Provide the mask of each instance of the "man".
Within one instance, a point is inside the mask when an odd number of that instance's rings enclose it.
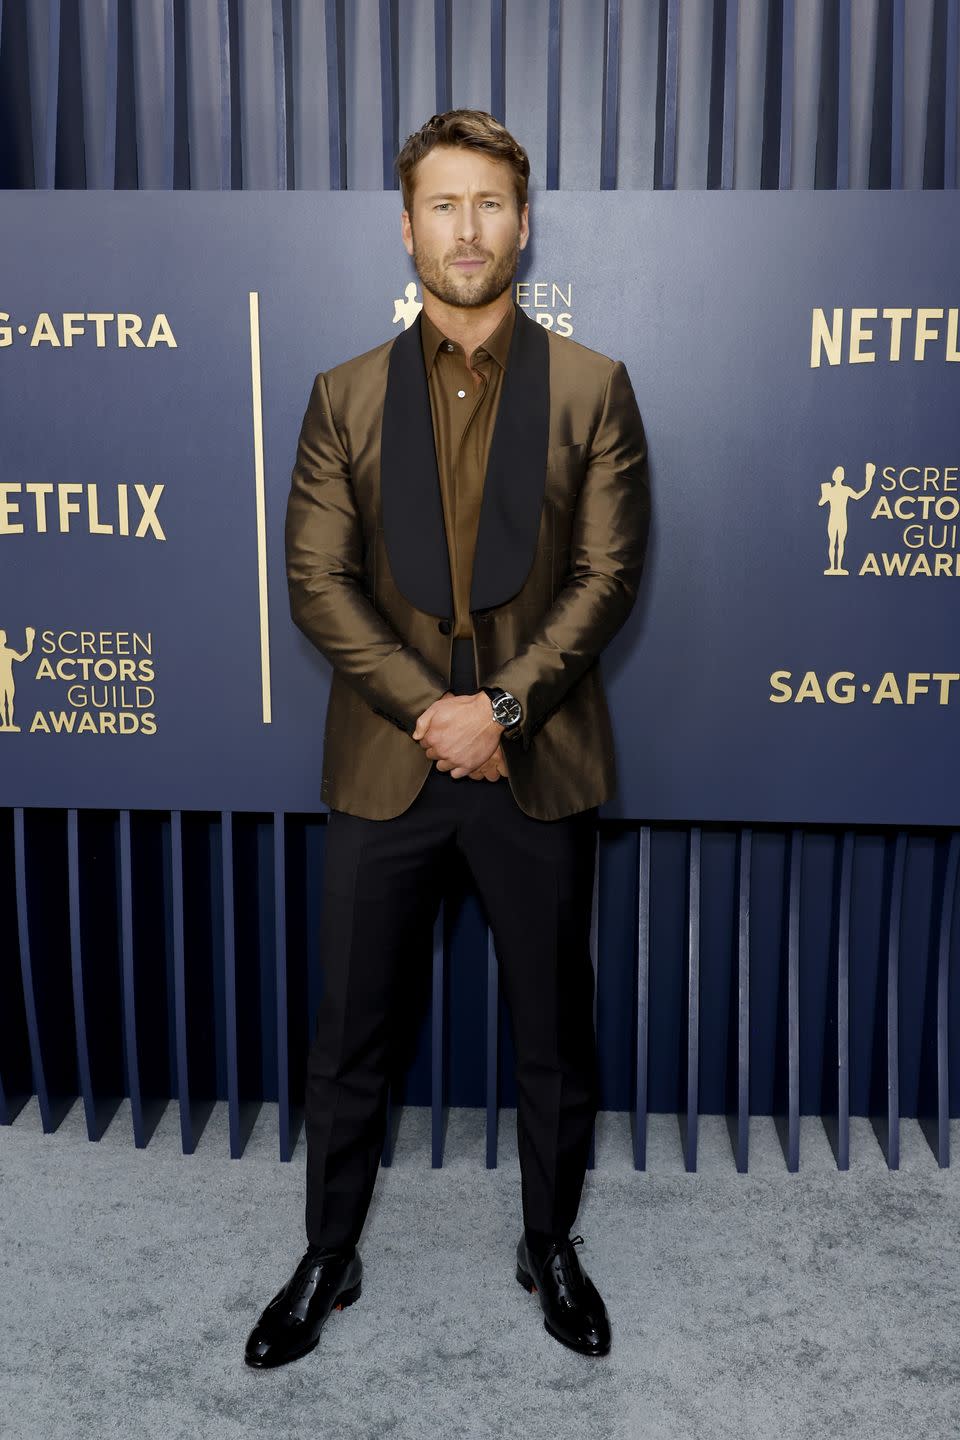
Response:
[[[307,1249],[289,1281],[267,1306],[247,1341],[247,1364],[278,1365],[311,1351],[329,1314],[361,1295],[359,1240],[382,1153],[387,1088],[412,964],[424,962],[443,891],[443,863],[455,846],[466,859],[491,924],[514,1035],[524,1230],[517,1248],[517,1280],[538,1297],[550,1335],[586,1355],[606,1354],[611,1334],[604,1303],[581,1267],[570,1231],[578,1210],[598,1098],[589,938],[597,809],[615,787],[612,735],[597,657],[634,605],[649,515],[644,429],[625,367],[531,321],[511,298],[519,254],[528,242],[527,155],[503,126],[485,112],[458,110],[434,117],[407,141],[397,160],[403,195],[401,235],[421,280],[424,309],[404,334],[316,377],[301,432],[287,515],[287,566],[293,619],[334,667],[324,740],[323,798],[329,806],[321,943],[325,985],[307,1070]]]

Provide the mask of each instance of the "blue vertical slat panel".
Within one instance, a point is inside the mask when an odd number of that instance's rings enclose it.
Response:
[[[35,981],[29,919],[27,873],[28,868],[24,810],[18,807],[14,812],[14,852],[17,926],[28,1040],[34,1091],[37,1096],[43,1132],[49,1133],[56,1129],[68,1107],[60,1098],[53,1096],[48,1088],[44,1054],[41,1042],[38,1008],[38,989]]]
[[[751,876],[752,830],[746,826],[738,834],[737,899],[737,1060],[736,1111],[727,1118],[736,1167],[739,1173],[747,1173],[749,1164],[750,1000]]]
[[[787,1003],[786,1030],[786,1114],[778,1117],[778,1126],[788,1171],[794,1173],[799,1170],[800,1156],[799,1110],[799,956],[803,831],[794,827],[789,833],[788,844],[786,979]]]
[[[0,1125],[10,1125],[30,1099],[33,1089],[22,972],[16,933],[18,914],[17,891],[17,869],[14,846],[14,812],[0,808],[0,908],[7,917],[7,943],[0,955]]]
[[[794,0],[783,0],[782,27],[782,53],[780,91],[780,136],[778,176],[779,190],[791,189],[793,182],[793,122],[794,108],[796,47],[795,42],[795,17]]]
[[[171,815],[170,834],[171,869],[171,910],[173,962],[174,1009],[177,1091],[182,1152],[191,1155],[196,1148],[197,1136],[194,1130],[188,1046],[184,908],[183,830],[181,811],[172,811]]]
[[[560,0],[550,0],[546,51],[547,59],[547,130],[546,153],[546,190],[559,189],[560,139],[560,65],[561,9]]]
[[[97,1118],[86,1022],[80,899],[80,865],[77,809],[67,811],[68,885],[70,945],[74,1016],[77,1040],[78,1075],[84,1108],[88,1140],[99,1140],[101,1133]]]
[[[329,149],[329,189],[334,190],[347,189],[346,121],[345,100],[345,48],[342,0],[325,0],[325,26]]]
[[[851,62],[852,56],[851,14],[849,3],[842,3],[839,8],[837,102],[837,131],[836,190],[849,189],[850,179]]]
[[[739,0],[726,0],[725,33],[724,39],[722,136],[721,157],[721,189],[734,189],[735,179],[737,89],[737,54],[739,7]]]
[[[3,88],[6,118],[0,151],[0,188],[35,188],[42,166],[35,142],[36,119],[31,94],[33,79],[30,55],[28,18],[21,4],[7,4],[5,15],[0,5],[0,84]]]
[[[118,821],[115,812],[102,810],[67,813],[67,855],[69,924],[77,1046],[79,1086],[84,1099],[88,1138],[99,1141],[120,1106],[124,1092],[124,1037],[118,919],[117,864]]]
[[[940,118],[943,107],[943,92],[939,86],[945,52],[943,28],[944,4],[939,0],[912,0],[909,30],[905,32],[904,81],[903,187],[918,189],[930,184],[937,188],[942,186],[942,168],[941,148],[943,136]],[[933,170],[931,180],[927,176],[928,156]]]
[[[123,1017],[127,1074],[126,1079],[131,1106],[134,1143],[137,1148],[144,1148],[149,1141],[141,1084],[137,1030],[133,911],[133,866],[130,811],[124,809],[120,814],[120,917]]]
[[[187,1038],[187,979],[186,938],[184,934],[183,873],[183,817],[179,811],[170,811],[170,921],[173,928],[173,981],[174,1027],[176,1032],[177,1076],[177,1098],[180,1103],[180,1143],[184,1155],[192,1155],[197,1147],[197,1135],[193,1120],[193,1095],[190,1088],[190,1053]]]
[[[889,885],[889,894],[885,925],[886,966],[881,969],[878,1013],[883,1023],[877,1033],[885,1082],[882,1108],[871,1118],[890,1170],[898,1170],[900,1159],[899,1089],[899,983],[902,903],[907,850],[907,834],[901,831],[897,833]]]
[[[61,38],[61,88],[65,83],[63,58],[65,51],[72,54],[72,63],[68,65],[66,84],[74,92],[73,114],[67,114],[61,104],[58,143],[58,170],[63,159],[62,150],[65,126],[70,124],[78,110],[82,120],[78,133],[70,140],[71,168],[83,167],[82,189],[100,189],[112,183],[112,174],[106,175],[103,168],[104,127],[109,104],[109,28],[111,21],[111,0],[103,0],[95,7],[79,4],[73,0],[65,16],[66,23]]]
[[[434,46],[435,68],[435,95],[436,113],[443,113],[452,108],[452,32],[450,0],[434,0]],[[381,14],[385,1],[381,0]],[[393,47],[395,55],[396,49],[395,42]]]
[[[286,888],[286,837],[284,812],[278,811],[273,813],[274,909],[275,961],[277,1008],[277,1050],[279,1149],[281,1161],[291,1161],[296,1139],[291,1113],[289,1035],[290,1022],[288,996]]]
[[[485,1077],[486,1081],[486,1168],[496,1168],[497,1162],[499,1108],[499,975],[495,943],[492,930],[488,929],[487,944],[487,981]]]
[[[192,4],[177,9],[176,19],[182,14],[182,44],[178,43],[178,58],[183,79],[182,89],[178,85],[178,94],[182,117],[179,144],[186,149],[186,166],[178,159],[176,185],[202,190],[217,190],[221,188],[222,111],[220,90],[221,52],[220,18],[217,4],[205,0],[203,7]],[[186,170],[185,180],[179,179],[181,168]]]
[[[120,811],[119,840],[120,935],[122,1019],[126,1059],[126,1071],[135,1145],[143,1149],[148,1143],[175,1088],[175,1048],[169,1044],[172,1031],[168,966],[163,842],[158,817],[148,814],[138,821],[139,836],[135,844],[132,812]]]
[[[602,101],[601,156],[600,189],[615,189],[617,185],[618,163],[618,142],[620,99],[621,0],[606,0],[604,66]]]
[[[542,73],[544,87],[531,94],[527,103],[539,111],[542,96],[544,127],[543,161],[532,159],[536,177],[551,173],[550,152],[552,120],[555,115],[558,128],[555,188],[566,190],[593,190],[600,186],[604,136],[604,98],[608,56],[605,38],[605,10],[598,0],[564,0],[556,7],[557,30],[552,29],[549,7],[538,0],[537,26],[541,39],[535,63],[538,82]],[[614,185],[624,183],[623,146],[642,147],[644,138],[630,127],[633,118],[624,112],[625,95],[618,66],[615,75],[617,102],[610,115],[616,146],[614,158]],[[616,45],[621,57],[625,54],[622,1],[621,18]],[[629,65],[630,85],[638,85],[636,66]],[[529,122],[518,119],[519,134],[529,134]]]
[[[119,31],[118,0],[108,0],[106,15],[106,42],[105,65],[103,153],[102,171],[104,187],[111,188],[115,186],[119,88]]]
[[[819,100],[821,69],[823,60],[823,25],[822,0],[816,0],[815,4],[803,3],[794,10],[794,29],[793,110],[791,118],[792,154],[791,188],[809,190],[816,187],[816,154],[819,135]]]
[[[686,1007],[686,1061],[685,1108],[680,1117],[685,1170],[696,1172],[698,1153],[700,1016],[700,939],[701,855],[701,828],[693,825],[690,829],[687,883],[687,984]]]
[[[163,53],[164,57],[163,86],[163,189],[170,190],[174,189],[174,180],[176,149],[176,81],[174,0],[163,0]]]
[[[662,148],[660,160],[659,188],[667,190],[676,188],[676,174],[679,70],[679,0],[661,0],[661,6],[666,8],[663,87]]]
[[[220,135],[221,141],[220,164],[220,189],[229,191],[232,187],[233,105],[232,101],[233,81],[233,68],[231,62],[231,50],[230,9],[229,0],[218,0],[218,15],[220,62]]]
[[[904,175],[904,124],[905,102],[905,31],[904,0],[892,0],[893,10],[891,99],[891,151],[890,190],[898,190],[903,187]]]
[[[174,1024],[183,1144],[195,1149],[217,1100],[227,1097],[226,1039],[222,931],[222,872],[218,817],[175,812],[170,825],[170,904]]]
[[[636,926],[637,941],[636,982],[637,1019],[635,1065],[635,1096],[633,1116],[633,1157],[634,1169],[646,1170],[648,1118],[649,1018],[650,932],[650,866],[651,830],[648,824],[638,828]]]
[[[79,9],[76,0],[69,0],[65,6],[61,6],[58,54],[58,92],[55,145],[55,186],[59,188],[87,189],[83,79],[81,68],[81,34]]]
[[[850,1156],[850,933],[852,902],[852,883],[855,835],[851,829],[843,833],[840,846],[839,882],[836,901],[837,909],[836,944],[837,957],[836,976],[836,1011],[837,1015],[836,1038],[836,1118],[830,1117],[826,1126],[839,1171],[849,1170]]]
[[[441,904],[433,929],[431,1018],[431,1163],[433,1168],[442,1168],[447,1115],[446,1098],[446,1055],[447,1039],[446,964],[447,904],[445,899]]]
[[[56,181],[56,148],[59,87],[61,12],[60,0],[48,0],[47,53],[47,69],[43,168],[39,188],[54,189]]]
[[[227,1091],[229,1128],[229,1151],[231,1159],[241,1158],[244,1148],[240,1095],[238,1037],[238,1011],[236,953],[236,927],[234,885],[233,818],[231,811],[223,811],[220,818],[221,831],[223,932],[224,995],[226,1018]]]
[[[957,188],[958,182],[957,150],[958,112],[958,69],[960,65],[960,0],[947,0],[945,55],[944,156],[944,188]]]
[[[491,92],[491,114],[505,124],[506,108],[506,31],[505,0],[490,0],[491,76],[490,88]]]
[[[276,170],[276,188],[283,190],[295,188],[295,166],[293,136],[294,115],[292,85],[292,23],[291,0],[273,0],[272,20],[277,153]]]
[[[315,3],[305,7],[298,1],[294,13],[290,58],[288,104],[293,120],[292,148],[295,159],[293,176],[288,175],[289,186],[312,191],[324,191],[330,188],[329,113],[327,86],[326,20],[324,5]]]
[[[242,188],[244,182],[242,144],[240,58],[240,33],[239,0],[218,0],[218,11],[220,54],[220,87],[221,163],[220,188],[225,190]]]
[[[699,8],[681,4],[679,16],[678,59],[678,119],[674,188],[700,191],[717,187],[719,180],[723,68],[722,64],[724,4],[709,3]]]
[[[394,158],[399,148],[398,137],[399,115],[398,81],[397,20],[395,0],[379,0],[379,34],[381,109],[382,181],[384,191],[396,188],[397,180],[394,170]],[[435,0],[435,6],[442,4],[442,0]]]
[[[117,4],[117,72],[116,131],[113,178],[113,184],[115,189],[136,189],[142,184],[143,168],[139,151],[137,118],[139,99],[139,92],[136,56],[135,20],[137,13],[129,4]],[[149,41],[141,47],[140,54],[149,53]]]
[[[921,1116],[922,1127],[940,1167],[945,1169],[950,1163],[950,1133],[949,1088],[950,1066],[949,1043],[950,967],[951,945],[960,866],[960,832],[954,832],[950,838],[943,883],[937,939],[936,1023],[936,1107],[934,1116]]]

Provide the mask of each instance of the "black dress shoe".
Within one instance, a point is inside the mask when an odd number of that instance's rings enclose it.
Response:
[[[302,1357],[317,1346],[323,1325],[334,1308],[341,1310],[358,1299],[361,1292],[362,1262],[356,1250],[348,1253],[325,1251],[310,1245],[289,1280],[265,1308],[247,1340],[245,1351],[245,1364],[257,1368],[274,1367]]]
[[[592,1282],[582,1269],[574,1247],[584,1243],[580,1235],[558,1241],[539,1252],[522,1237],[518,1245],[516,1279],[528,1292],[537,1294],[543,1311],[545,1329],[557,1340],[582,1354],[599,1357],[609,1352],[611,1341],[610,1323],[604,1303]]]

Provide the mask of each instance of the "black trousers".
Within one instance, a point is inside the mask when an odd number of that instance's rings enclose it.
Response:
[[[306,1229],[309,1242],[341,1249],[358,1243],[374,1187],[384,1138],[388,1079],[400,1064],[422,1013],[419,999],[429,992],[430,941],[454,848],[464,857],[491,925],[515,1048],[523,1220],[526,1227],[545,1234],[566,1235],[576,1219],[599,1097],[593,1007],[594,978],[589,949],[597,807],[549,823],[527,816],[515,802],[508,781],[455,779],[434,766],[414,803],[402,815],[380,822],[333,810],[328,819],[321,930],[323,991],[308,1063],[306,1097],[307,1166]],[[456,640],[450,690],[467,694],[476,689],[471,646]]]

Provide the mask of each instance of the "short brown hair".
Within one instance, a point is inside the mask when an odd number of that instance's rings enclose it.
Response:
[[[415,169],[424,156],[437,146],[463,147],[481,151],[494,160],[507,161],[513,172],[518,215],[527,201],[527,185],[530,173],[530,163],[526,152],[505,127],[488,112],[469,109],[456,109],[432,116],[420,129],[409,136],[395,160],[395,167],[398,171],[405,210],[411,213]]]

